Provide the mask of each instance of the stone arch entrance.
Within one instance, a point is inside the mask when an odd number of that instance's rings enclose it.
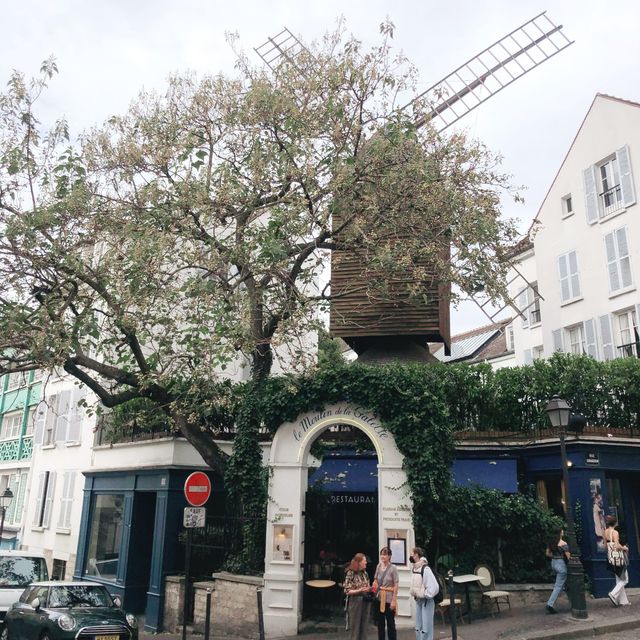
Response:
[[[383,427],[376,416],[356,404],[339,403],[298,416],[294,421],[282,424],[275,435],[270,452],[269,500],[267,518],[264,587],[264,617],[267,636],[272,637],[297,634],[302,612],[304,541],[304,514],[307,485],[307,460],[311,444],[331,426],[341,424],[355,426],[367,435],[376,451],[378,462],[378,547],[386,544],[388,538],[395,538],[399,549],[406,548],[403,564],[399,565],[400,585],[398,597],[398,626],[411,626],[412,600],[409,596],[410,568],[407,557],[415,543],[412,525],[412,507],[403,466],[403,457],[398,450],[392,434]]]

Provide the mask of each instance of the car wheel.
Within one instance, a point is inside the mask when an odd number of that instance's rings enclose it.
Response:
[[[0,640],[10,640],[9,629],[8,631],[8,626],[6,623],[2,626],[2,630],[0,634]]]

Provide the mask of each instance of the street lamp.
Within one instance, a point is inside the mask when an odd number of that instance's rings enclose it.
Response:
[[[567,534],[570,550],[570,558],[568,563],[567,592],[571,606],[571,614],[573,618],[583,619],[588,617],[584,585],[584,570],[580,559],[575,532],[575,526],[570,493],[568,470],[569,466],[567,456],[565,442],[566,431],[570,421],[571,407],[565,400],[556,395],[551,398],[546,407],[546,412],[553,427],[557,429],[559,433],[563,483],[566,506]]]
[[[14,496],[11,490],[7,487],[4,492],[0,496],[0,546],[1,546],[4,527],[4,523],[5,519],[6,511],[10,504]]]

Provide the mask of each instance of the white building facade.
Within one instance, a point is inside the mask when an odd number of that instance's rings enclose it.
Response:
[[[636,196],[640,171],[640,104],[597,94],[540,208],[529,235],[531,242],[522,246],[514,261],[524,277],[533,285],[530,289],[514,288],[509,292],[525,315],[514,320],[515,364],[527,364],[540,357],[548,357],[556,351],[590,355],[601,360],[638,355],[638,320],[640,316],[640,221]]]

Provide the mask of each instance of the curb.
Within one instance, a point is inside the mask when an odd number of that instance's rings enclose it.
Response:
[[[615,632],[628,630],[640,627],[640,617],[634,616],[632,617],[622,618],[615,621],[604,621],[590,624],[582,628],[577,628],[565,630],[556,629],[530,635],[523,636],[521,640],[569,640],[579,638],[603,636],[611,632]]]

